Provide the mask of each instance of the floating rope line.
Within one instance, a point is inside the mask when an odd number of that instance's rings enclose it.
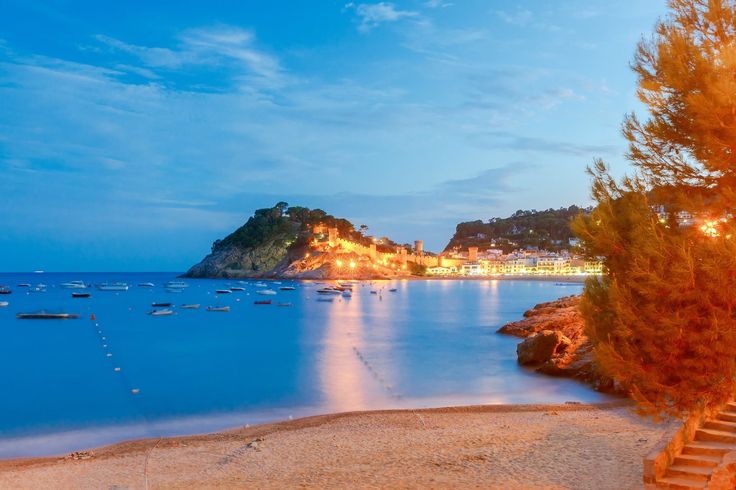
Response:
[[[356,346],[351,347],[358,358],[365,366],[369,370],[373,376],[379,383],[388,393],[391,397],[397,400],[401,400],[403,398],[401,394],[395,391],[394,387],[390,385],[386,382],[384,378],[374,367],[370,362],[361,352]]]

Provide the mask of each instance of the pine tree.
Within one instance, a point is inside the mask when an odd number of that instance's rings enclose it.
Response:
[[[736,205],[736,5],[735,0],[669,0],[670,15],[656,26],[654,37],[639,44],[633,66],[639,82],[638,95],[651,114],[644,122],[632,114],[624,120],[623,131],[629,142],[628,157],[637,171],[634,176],[617,183],[601,161],[593,169],[593,197],[598,205],[590,216],[577,218],[575,229],[591,255],[604,257],[607,274],[603,279],[587,282],[581,308],[599,367],[630,391],[642,412],[653,415],[679,415],[704,405],[715,405],[732,397],[736,383],[736,234],[731,213]],[[696,224],[684,224],[679,219],[685,211],[696,218]]]

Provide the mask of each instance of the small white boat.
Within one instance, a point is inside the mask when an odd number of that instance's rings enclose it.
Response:
[[[150,282],[145,282],[144,283],[140,283],[139,282],[138,287],[155,287],[155,284]]]
[[[268,287],[268,285],[262,282],[258,282],[254,284],[256,285],[254,286],[259,287]]]
[[[276,291],[269,289],[265,289],[261,290],[257,290],[256,293],[262,295],[276,295],[277,293]]]
[[[175,280],[167,282],[164,286],[165,288],[180,289],[189,287],[189,285],[182,281],[178,281]]]
[[[79,281],[75,280],[60,284],[60,287],[66,289],[85,289],[89,286],[82,281]]]
[[[324,288],[322,289],[317,290],[318,295],[319,294],[328,295],[340,295],[341,291],[336,289],[330,288]]]
[[[127,291],[129,288],[129,284],[122,282],[114,282],[112,283],[104,283],[96,285],[96,288],[101,291]]]
[[[52,313],[41,310],[43,311],[32,313],[18,313],[15,318],[22,319],[78,319],[78,314],[60,313]]]
[[[231,294],[232,292],[231,290],[227,289],[218,289],[217,291],[216,289],[216,294]]]
[[[173,315],[175,311],[168,309],[161,309],[159,310],[153,310],[148,313],[149,315],[154,316],[164,316]]]
[[[290,302],[280,302],[276,304],[278,305],[276,306],[283,307],[290,307],[294,305]]]
[[[289,286],[283,286],[279,288],[282,291],[292,291],[296,289],[295,287]]]
[[[181,309],[198,309],[200,308],[200,304],[185,304],[180,306]]]
[[[346,291],[342,292],[342,297],[349,298],[353,297],[352,296],[352,293],[349,291]]]
[[[9,302],[5,301],[1,301],[0,304],[0,308],[9,306]]]
[[[230,311],[230,307],[229,306],[219,307],[215,307],[209,306],[205,309],[208,311],[217,312],[228,312]]]
[[[239,291],[243,291],[246,289],[242,287],[234,286],[236,287],[230,287],[230,290],[234,292]]]

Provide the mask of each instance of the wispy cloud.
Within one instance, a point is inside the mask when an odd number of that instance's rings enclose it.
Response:
[[[156,74],[153,70],[163,69],[175,71],[189,68],[193,66],[203,66],[216,67],[225,64],[237,65],[258,76],[266,78],[278,77],[282,71],[277,58],[255,47],[255,37],[251,31],[231,26],[221,25],[187,30],[178,35],[176,48],[154,47],[134,44],[101,34],[95,36],[97,40],[117,52],[128,54],[142,63],[143,67],[133,67],[132,71],[149,78]]]
[[[529,24],[533,19],[533,14],[531,10],[525,9],[518,9],[514,11],[510,11],[500,10],[496,12],[497,16],[502,19],[506,23],[518,26],[525,26]]]
[[[428,0],[424,2],[424,5],[429,8],[444,8],[454,6],[455,4],[451,2],[447,2],[443,0]]]
[[[351,2],[345,5],[345,8],[354,10],[360,21],[358,27],[359,31],[366,32],[384,23],[393,22],[406,18],[418,17],[420,13],[413,11],[397,9],[393,3],[381,2],[373,4],[363,3],[355,3]]]

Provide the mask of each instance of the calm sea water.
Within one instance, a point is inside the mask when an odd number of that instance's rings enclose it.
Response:
[[[163,273],[117,274],[0,274],[0,284],[10,285],[14,293],[0,298],[11,305],[0,309],[0,393],[0,457],[51,454],[132,438],[201,432],[310,414],[369,409],[475,404],[600,401],[608,398],[576,382],[539,375],[517,366],[515,350],[517,339],[494,333],[502,323],[520,318],[524,311],[537,303],[581,291],[581,286],[538,281],[398,281],[356,285],[352,299],[338,297],[331,303],[317,301],[317,283],[281,283],[269,287],[292,285],[298,289],[271,296],[255,295],[257,281],[188,280],[189,287],[182,293],[169,293],[161,286],[176,275]],[[125,281],[132,285],[127,292],[106,292],[90,289],[90,299],[71,299],[71,291],[58,286],[69,279],[88,282]],[[78,313],[80,319],[63,321],[17,320],[15,314],[42,309]],[[201,310],[176,310],[177,315],[162,317],[147,316],[152,302],[201,303]],[[16,284],[48,284],[47,292],[30,293]],[[215,289],[241,285],[246,291],[217,296]],[[204,311],[207,305],[232,307],[229,313]],[[273,305],[253,305],[258,300],[273,299]],[[155,288],[136,287],[141,282],[155,282]],[[293,302],[291,307],[276,307],[277,302]]]

